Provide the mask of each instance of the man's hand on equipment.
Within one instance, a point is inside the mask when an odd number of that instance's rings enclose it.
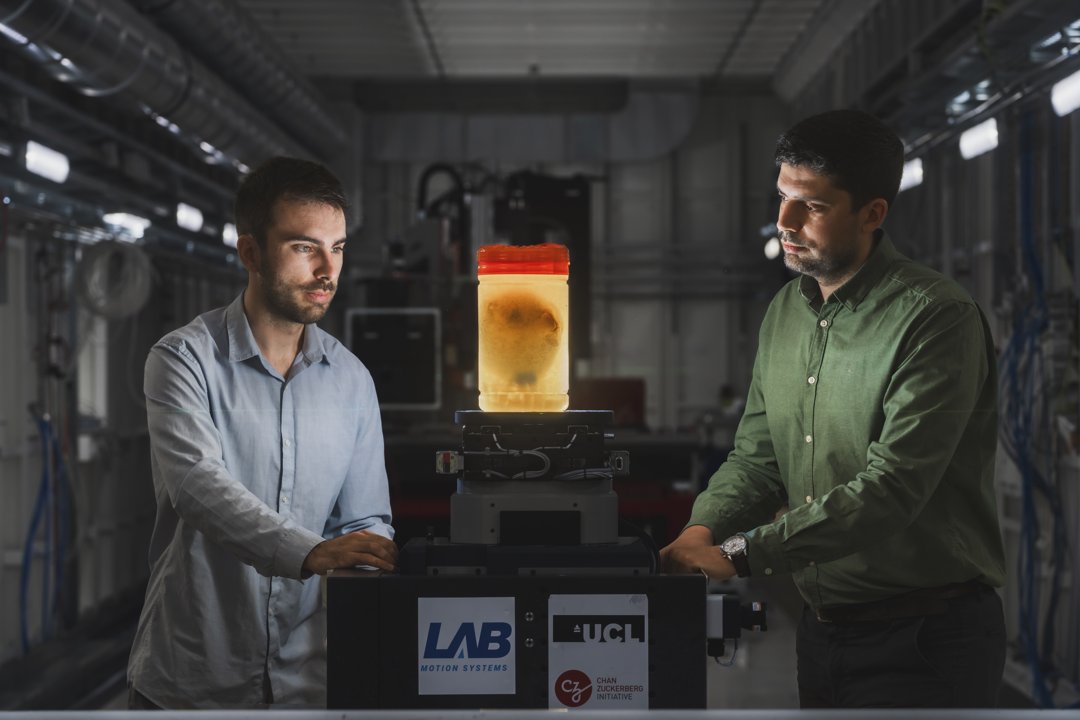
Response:
[[[685,529],[677,539],[660,551],[660,561],[661,571],[672,574],[701,572],[711,579],[724,580],[736,576],[736,571],[733,565],[722,553],[719,546],[714,544],[712,532],[707,527],[695,525]]]
[[[305,571],[321,575],[332,569],[348,568],[360,565],[368,565],[386,571],[395,571],[398,552],[396,544],[391,540],[367,530],[350,533],[330,540],[324,541],[313,548],[305,559],[303,566]]]

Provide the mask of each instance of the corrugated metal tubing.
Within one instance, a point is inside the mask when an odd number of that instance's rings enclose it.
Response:
[[[339,156],[349,141],[348,134],[326,109],[324,100],[306,78],[298,73],[276,43],[245,9],[232,0],[128,0],[180,41],[189,50],[241,93],[254,105],[272,117],[295,137],[318,150],[326,160]]]
[[[142,105],[234,159],[252,166],[279,154],[307,156],[311,153],[276,126],[213,73],[183,50],[177,42],[135,9],[121,0],[23,0],[15,9],[0,15],[0,23],[26,39],[23,43],[6,32],[4,37],[59,80],[73,84],[80,92],[93,97],[110,97]]]

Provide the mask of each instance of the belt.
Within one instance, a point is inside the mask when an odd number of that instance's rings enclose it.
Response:
[[[820,622],[839,624],[888,621],[897,619],[944,614],[948,609],[948,601],[954,598],[990,589],[985,583],[975,580],[919,590],[872,602],[825,607],[815,610],[816,616]]]

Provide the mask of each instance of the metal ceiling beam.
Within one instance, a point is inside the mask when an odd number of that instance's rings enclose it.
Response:
[[[847,41],[851,33],[881,0],[829,0],[820,12],[816,14],[812,26],[807,27],[798,42],[792,45],[776,69],[773,82],[773,87],[777,95],[786,102],[792,102],[806,86],[834,55],[839,47]]]
[[[716,69],[715,75],[722,76],[726,70],[729,63],[737,51],[748,30],[753,23],[761,8],[763,0],[754,0],[754,2],[743,19],[738,30],[731,42],[728,46]]]
[[[368,112],[439,113],[444,112],[515,114],[614,113],[625,107],[629,97],[629,82],[621,79],[594,79],[552,78],[459,80],[430,78],[398,81],[359,81],[346,83],[357,106]]]
[[[436,71],[437,76],[441,78],[446,77],[446,72],[434,38],[423,12],[419,0],[410,0],[410,7],[413,17],[422,36],[430,59]]]

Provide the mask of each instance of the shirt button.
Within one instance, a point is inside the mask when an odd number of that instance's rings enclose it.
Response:
[[[280,502],[283,504],[287,504],[288,502],[288,497],[284,495],[283,494],[280,498]]]
[[[773,574],[773,570],[771,568],[767,568],[764,570],[764,574],[767,575],[771,575]]]
[[[806,503],[808,504],[812,502],[813,500],[812,496],[811,495],[807,495],[805,499]]]
[[[806,435],[805,438],[805,442],[807,443],[811,443],[812,441],[812,436],[810,435]]]
[[[808,383],[812,385],[816,382],[816,378],[814,376],[810,376],[807,381]]]
[[[819,323],[820,327],[825,328],[829,325],[829,321],[825,319],[821,319]]]
[[[289,447],[291,446],[291,442],[288,438],[284,439],[283,444],[285,447]]]
[[[815,566],[815,561],[811,561],[813,560],[809,561],[808,565],[812,567]]]

